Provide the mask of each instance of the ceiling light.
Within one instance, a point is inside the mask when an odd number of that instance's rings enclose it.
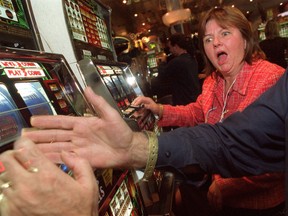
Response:
[[[191,10],[188,8],[184,9],[181,9],[170,11],[163,15],[162,19],[163,23],[167,26],[171,26],[169,25],[175,24],[179,22],[183,22],[189,19],[190,19],[191,15]]]
[[[136,17],[139,15],[136,13],[133,15]]]

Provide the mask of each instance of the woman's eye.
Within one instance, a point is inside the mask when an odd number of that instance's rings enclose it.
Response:
[[[205,38],[204,41],[204,43],[208,43],[212,42],[212,38],[210,36],[209,38]]]
[[[226,36],[230,34],[230,32],[226,31],[225,31],[221,34],[224,36]]]

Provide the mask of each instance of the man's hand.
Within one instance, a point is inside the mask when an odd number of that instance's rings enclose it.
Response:
[[[63,152],[61,155],[63,162],[74,172],[74,178],[68,175],[47,159],[31,141],[25,138],[21,138],[15,144],[15,150],[4,152],[0,157],[0,161],[5,165],[5,171],[0,176],[0,182],[4,197],[1,203],[1,216],[61,216],[65,215],[74,216],[98,216],[98,186],[91,167],[87,161],[72,153]]]
[[[57,116],[32,116],[30,125],[41,130],[23,130],[22,135],[27,137],[34,141],[45,155],[54,162],[58,163],[62,162],[60,155],[61,151],[73,151],[78,155],[88,160],[93,167],[103,168],[120,167],[145,167],[148,156],[148,150],[147,139],[145,135],[141,133],[134,133],[124,121],[117,111],[110,106],[103,98],[94,94],[91,88],[85,89],[85,95],[88,100],[93,106],[99,116],[89,117]]]

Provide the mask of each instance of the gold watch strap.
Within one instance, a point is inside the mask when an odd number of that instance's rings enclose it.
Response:
[[[148,131],[143,131],[146,135],[148,137],[149,149],[149,153],[148,158],[145,169],[143,178],[144,180],[148,180],[152,175],[154,171],[157,160],[158,154],[158,141],[157,136],[155,133]]]

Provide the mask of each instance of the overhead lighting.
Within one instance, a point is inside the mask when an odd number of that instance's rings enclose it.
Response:
[[[190,19],[191,15],[191,10],[188,8],[184,9],[181,9],[170,11],[163,15],[162,18],[163,23],[167,26],[169,26],[173,24],[175,24],[179,22],[183,22],[189,19]]]
[[[125,0],[123,0],[122,3],[125,4],[128,2]]]
[[[279,17],[283,17],[288,16],[288,11],[286,11],[277,15]]]
[[[135,12],[134,17],[137,17],[139,15],[136,13]]]

